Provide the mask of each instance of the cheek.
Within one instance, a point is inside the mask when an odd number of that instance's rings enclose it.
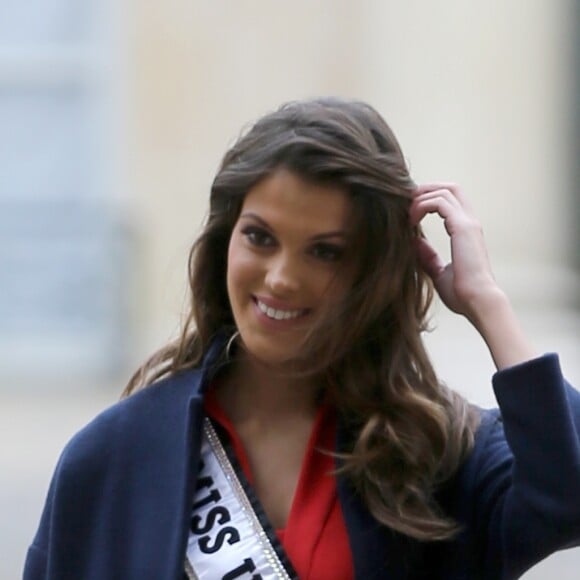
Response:
[[[328,293],[328,300],[329,304],[333,305],[337,305],[344,301],[348,293],[348,289],[344,287],[344,285],[335,283],[330,286]]]
[[[327,272],[322,275],[319,275],[317,281],[317,290],[318,294],[324,296],[325,300],[332,304],[342,301],[348,293],[350,288],[350,279],[340,270],[336,270],[331,272]]]
[[[248,257],[247,252],[233,240],[228,250],[227,275],[227,288],[232,306],[242,295],[247,293],[248,287],[255,276],[255,267],[252,267],[252,262]]]
[[[235,247],[230,243],[229,249],[228,247],[226,278],[228,295],[233,306],[235,298],[235,290],[238,284],[237,279],[239,278],[237,254]]]

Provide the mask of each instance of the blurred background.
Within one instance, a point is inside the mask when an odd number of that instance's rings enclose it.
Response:
[[[462,184],[484,226],[495,273],[510,295],[527,331],[542,351],[558,351],[567,377],[580,386],[580,236],[579,151],[580,121],[580,4],[571,0],[490,0],[482,4],[456,0],[391,2],[383,0],[247,1],[202,0],[2,0],[0,7],[0,443],[0,580],[19,578],[26,549],[35,531],[57,456],[71,435],[101,410],[115,402],[133,369],[149,354],[175,336],[186,304],[186,259],[205,214],[209,188],[220,158],[245,125],[288,100],[331,94],[367,100],[383,114],[398,136],[416,181],[450,180]],[[485,407],[495,405],[489,381],[494,368],[482,341],[466,323],[437,306],[432,314],[435,331],[425,337],[439,373],[447,383]],[[526,574],[526,579],[578,579],[580,548],[555,555]],[[430,219],[426,230],[444,254],[448,249],[440,224]]]

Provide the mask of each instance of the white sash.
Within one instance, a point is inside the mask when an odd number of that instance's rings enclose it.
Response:
[[[200,470],[195,494],[186,554],[185,569],[188,578],[196,580],[280,580],[293,580],[298,579],[276,539],[271,540],[261,523],[210,420],[206,418],[204,424],[204,435],[201,450]],[[283,562],[286,558],[286,568]]]

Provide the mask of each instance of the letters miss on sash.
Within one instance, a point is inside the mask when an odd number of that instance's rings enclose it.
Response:
[[[206,418],[205,422],[200,465],[191,517],[185,567],[188,578],[199,580],[232,580],[245,578],[255,580],[299,580],[250,486],[246,480],[232,452],[228,454],[210,420]]]

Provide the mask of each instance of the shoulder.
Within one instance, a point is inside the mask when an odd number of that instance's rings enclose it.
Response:
[[[504,427],[504,420],[500,409],[479,409],[480,417],[480,424],[475,434],[474,446],[462,469],[464,473],[464,480],[471,487],[485,473],[491,470],[495,476],[503,475],[508,478],[513,458],[512,452],[506,439]]]
[[[477,459],[479,455],[485,451],[495,441],[505,439],[503,432],[503,418],[499,408],[484,409],[484,408],[478,408],[480,422],[474,437],[474,445],[470,459]]]
[[[461,466],[458,473],[459,479],[465,486],[490,458],[493,457],[495,461],[511,458],[511,453],[505,437],[503,419],[500,409],[496,408],[487,409],[476,407],[479,417],[479,424],[474,434],[474,438],[473,447]]]
[[[81,472],[89,477],[104,464],[118,463],[131,457],[138,459],[140,454],[148,452],[151,454],[171,442],[172,435],[188,422],[192,406],[201,408],[202,403],[201,374],[199,370],[191,370],[164,379],[118,402],[100,413],[89,423],[72,437],[62,452],[57,469],[57,474],[61,476],[72,470],[77,473]]]

